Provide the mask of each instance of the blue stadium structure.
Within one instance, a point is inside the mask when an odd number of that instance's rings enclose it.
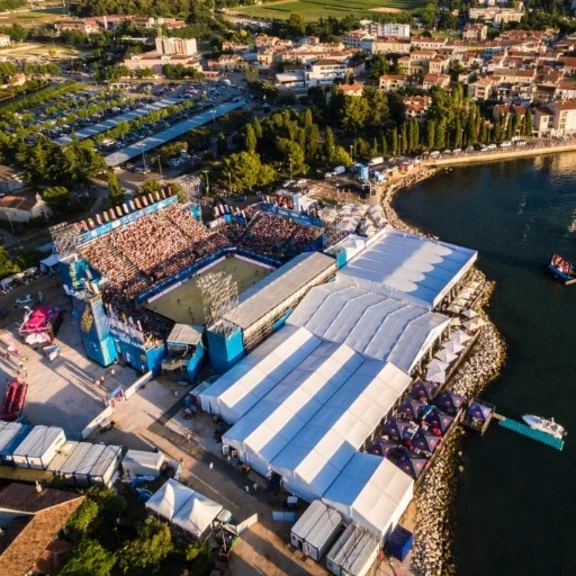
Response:
[[[322,229],[305,217],[290,213],[278,215],[254,208],[233,214],[228,206],[222,207],[222,215],[207,226],[202,223],[199,206],[192,204],[182,204],[168,190],[140,196],[79,223],[55,227],[52,231],[59,258],[64,289],[72,297],[86,355],[104,367],[120,361],[143,373],[159,374],[163,365],[186,367],[189,379],[193,379],[201,367],[208,347],[213,368],[224,371],[260,340],[279,327],[290,308],[305,295],[307,289],[323,282],[335,274],[335,259],[317,253],[322,247]],[[144,308],[145,303],[158,298],[189,279],[202,273],[227,255],[236,255],[277,269],[242,296],[238,309],[204,327],[190,327],[186,330],[171,319]],[[304,280],[289,284],[286,280],[293,269],[305,269]],[[266,294],[265,319],[253,310],[256,293],[261,305]],[[278,286],[291,286],[277,295],[273,296]],[[181,352],[182,356],[176,363],[174,358]]]

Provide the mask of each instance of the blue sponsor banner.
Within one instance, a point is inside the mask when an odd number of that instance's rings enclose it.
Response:
[[[155,212],[178,202],[177,196],[172,196],[154,204],[100,226],[83,234],[80,235],[77,240],[78,245],[94,239],[110,232],[116,228],[135,221],[144,216]]]
[[[302,214],[274,205],[262,203],[260,205],[261,209],[272,214],[290,219],[301,225],[323,227],[323,224],[321,220],[312,216]]]

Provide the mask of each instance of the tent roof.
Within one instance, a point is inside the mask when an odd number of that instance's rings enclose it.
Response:
[[[143,466],[147,468],[155,469],[159,470],[163,463],[165,458],[163,453],[159,451],[128,450],[125,455],[122,461],[123,467],[134,466]]]
[[[296,475],[308,486],[309,492],[317,497],[321,497],[350,460],[410,383],[410,377],[391,364],[385,364],[374,361],[365,361],[344,384],[325,404],[320,412],[301,429],[286,447],[272,462],[272,469],[283,475]]]
[[[50,268],[57,265],[59,261],[59,256],[56,254],[52,254],[46,258],[42,259],[40,262],[40,264]]]
[[[198,538],[202,536],[223,509],[221,505],[170,478],[160,488],[145,504],[148,509],[190,533]]]
[[[49,450],[52,445],[64,432],[62,428],[53,426],[35,426],[26,437],[18,446],[14,451],[15,455],[31,457],[40,457]]]
[[[306,252],[297,256],[255,284],[240,296],[238,306],[233,310],[223,315],[225,319],[244,329],[250,328],[256,322],[287,300],[294,294],[306,286],[321,274],[332,268],[337,269],[333,258],[317,252]]]
[[[168,343],[172,342],[182,344],[195,346],[202,340],[202,328],[184,324],[175,324],[167,339]]]
[[[269,463],[312,418],[317,419],[319,412],[325,410],[324,405],[352,379],[357,386],[357,370],[364,362],[361,356],[345,346],[324,342],[287,375],[233,427],[224,436],[224,441],[236,446],[242,445],[245,451],[251,451],[263,460]]]
[[[200,394],[201,401],[210,403],[213,407],[213,411],[230,423],[235,423],[244,415],[280,381],[311,354],[321,343],[321,339],[311,334],[308,330],[295,327],[285,327],[264,342]]]
[[[386,459],[365,453],[356,453],[324,495],[323,501],[337,509],[347,518],[362,526],[371,532],[378,535],[384,535],[391,523],[398,514],[398,508],[404,505],[412,494],[414,482],[408,475]]]
[[[418,306],[428,309],[437,306],[451,288],[473,264],[477,257],[477,251],[401,232],[387,225],[367,249],[359,254],[341,271],[342,275],[352,282],[384,295],[411,301]]]
[[[416,306],[349,283],[344,279],[337,279],[336,282],[313,288],[287,320],[288,324],[307,328],[311,332],[323,339],[346,344],[358,352],[368,357],[392,363],[409,373],[429,346],[442,332],[450,321],[446,316],[428,311]]]

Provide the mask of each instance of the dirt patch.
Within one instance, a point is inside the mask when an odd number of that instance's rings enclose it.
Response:
[[[372,12],[385,13],[399,13],[404,11],[398,8],[386,7],[378,7],[380,8],[375,8],[368,10]]]

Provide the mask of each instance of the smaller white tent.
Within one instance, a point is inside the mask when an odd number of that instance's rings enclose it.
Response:
[[[364,528],[381,539],[385,537],[396,525],[412,498],[414,482],[412,478],[398,468],[387,459],[365,453],[356,453],[351,459],[324,495],[322,501],[339,511],[347,521],[351,521]]]
[[[163,463],[165,459],[163,452],[152,451],[128,450],[122,461],[122,466],[124,473],[131,477],[141,476],[158,478]]]
[[[217,503],[170,478],[162,486],[145,504],[146,508],[176,526],[198,539],[202,539],[208,535],[223,507]]]

